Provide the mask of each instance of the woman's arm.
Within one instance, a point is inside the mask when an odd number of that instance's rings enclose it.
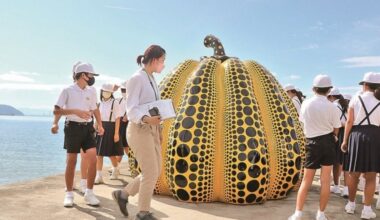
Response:
[[[354,121],[354,109],[349,107],[347,115],[349,115],[348,116],[345,127],[343,143],[342,142],[341,148],[343,152],[347,152],[347,146],[349,135],[351,131]]]
[[[115,143],[119,141],[119,137],[120,121],[120,117],[118,117],[115,122],[115,128],[114,137],[114,141]]]

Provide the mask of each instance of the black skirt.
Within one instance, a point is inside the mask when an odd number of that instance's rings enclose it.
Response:
[[[336,163],[340,163],[338,164],[343,165],[345,160],[347,160],[348,156],[348,153],[344,153],[341,149],[341,146],[343,142],[344,136],[344,132],[345,128],[343,127],[342,127],[339,129],[338,140],[336,147]]]
[[[121,151],[122,152],[123,152],[120,140],[119,141],[115,143],[114,141],[115,127],[115,122],[107,122],[103,121],[102,124],[104,129],[104,133],[103,136],[101,136],[97,135],[97,155],[100,156],[119,156]]]
[[[120,125],[119,134],[122,146],[124,147],[128,147],[127,135],[126,134],[128,123],[130,121],[124,122],[121,120],[120,121]]]
[[[347,159],[344,163],[343,167],[344,171],[355,172],[380,172],[380,127],[372,125],[362,125],[360,126],[353,126],[349,137],[348,146],[348,152]]]

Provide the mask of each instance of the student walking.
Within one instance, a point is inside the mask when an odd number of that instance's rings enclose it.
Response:
[[[342,150],[348,152],[348,159],[344,164],[343,169],[349,173],[349,177],[347,182],[349,190],[349,200],[345,208],[346,212],[350,214],[354,214],[356,206],[355,200],[360,174],[364,172],[365,182],[364,193],[365,197],[364,206],[361,215],[361,219],[370,219],[377,218],[371,207],[376,185],[376,175],[380,170],[380,134],[380,87],[380,75],[375,73],[367,73],[359,84],[362,85],[362,93],[352,98],[349,104],[347,121],[345,129],[344,139],[342,145]]]
[[[140,105],[152,102],[160,99],[160,92],[154,77],[152,73],[161,73],[164,67],[165,57],[165,50],[158,45],[152,45],[145,51],[144,55],[139,55],[136,62],[144,67],[139,70],[128,80],[127,89],[127,115],[130,122],[127,129],[127,137],[129,145],[135,156],[141,169],[141,174],[138,176],[122,190],[113,191],[112,195],[119,207],[121,212],[128,217],[127,205],[129,196],[135,196],[138,192],[138,213],[135,220],[151,220],[157,219],[150,212],[150,205],[154,188],[160,174],[162,161],[161,160],[161,126],[160,128],[161,119],[159,115],[155,116],[148,116],[147,113],[141,111],[139,107]]]
[[[341,123],[339,119],[340,113],[336,106],[329,101],[326,97],[332,87],[332,85],[330,77],[326,75],[318,75],[314,78],[313,85],[313,90],[315,94],[312,98],[306,100],[302,105],[300,113],[300,121],[303,122],[306,139],[306,155],[304,167],[304,174],[302,182],[297,195],[296,209],[294,214],[287,219],[290,220],[297,220],[302,219],[302,211],[308,192],[313,180],[316,170],[321,168],[321,173],[320,177],[321,183],[320,200],[319,209],[316,216],[316,220],[326,220],[327,218],[324,213],[328,202],[330,191],[330,177],[332,169],[332,166],[335,162],[335,139],[338,134]]]
[[[118,166],[118,162],[116,157],[122,149],[119,136],[120,116],[121,116],[120,109],[118,102],[113,96],[114,90],[114,84],[103,84],[100,93],[100,97],[101,101],[99,105],[99,108],[102,120],[102,124],[104,128],[104,133],[102,136],[98,135],[97,138],[97,170],[96,174],[95,183],[98,184],[104,183],[102,175],[103,161],[103,157],[109,157],[112,163],[112,171],[110,179],[113,180],[118,178],[119,172]]]
[[[97,100],[96,91],[91,87],[95,82],[94,76],[97,76],[91,64],[87,63],[80,63],[75,66],[74,75],[75,80],[74,84],[66,88],[62,91],[54,108],[54,114],[57,116],[66,115],[66,119],[64,131],[65,135],[64,140],[64,148],[67,152],[67,158],[65,175],[66,187],[67,191],[65,196],[64,203],[64,207],[72,207],[74,202],[73,185],[77,155],[80,151],[82,149],[84,153],[84,157],[88,164],[87,175],[87,188],[85,192],[84,198],[87,204],[92,205],[99,205],[99,201],[93,193],[93,187],[96,171],[96,151],[95,130],[93,126],[93,114],[98,122],[98,134],[102,135],[104,131],[102,125],[99,111],[96,104]]]
[[[285,86],[284,89],[287,93],[289,97],[292,101],[296,109],[298,114],[300,114],[300,112],[302,101],[302,97],[298,97],[298,93],[294,85],[289,84]]]
[[[348,197],[348,188],[346,184],[347,174],[346,172],[343,172],[344,180],[344,185],[342,191],[340,188],[340,178],[342,171],[343,161],[347,158],[347,154],[341,150],[341,144],[343,143],[344,131],[344,127],[347,120],[347,115],[348,103],[347,101],[340,92],[338,88],[334,87],[328,95],[328,99],[339,109],[340,113],[339,119],[340,119],[342,127],[339,129],[338,140],[336,144],[336,161],[333,166],[333,177],[334,185],[330,187],[330,192],[337,194],[339,194],[344,197]]]

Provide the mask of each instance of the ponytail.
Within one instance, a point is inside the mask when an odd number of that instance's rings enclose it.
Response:
[[[338,100],[338,102],[342,108],[343,113],[346,113],[348,109],[348,106],[349,102],[341,95],[334,95],[332,96]]]
[[[144,60],[144,55],[139,55],[137,58],[137,64],[140,66],[142,66],[143,58]]]
[[[161,47],[157,45],[151,45],[151,46],[147,48],[144,54],[145,55],[139,55],[137,58],[137,64],[141,67],[143,63],[145,65],[151,63],[154,59],[158,59],[162,57],[162,56],[166,54],[166,51]]]
[[[380,84],[370,83],[363,83],[367,85],[370,90],[374,92],[374,94],[375,98],[379,100],[380,102]]]

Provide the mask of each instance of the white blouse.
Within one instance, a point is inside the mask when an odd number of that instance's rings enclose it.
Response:
[[[126,95],[127,93],[126,102],[126,108],[128,120],[136,124],[140,124],[142,118],[146,113],[141,112],[138,107],[143,104],[153,102],[160,99],[160,93],[156,82],[154,77],[146,73],[144,69],[139,69],[136,73],[135,72],[128,81],[126,89]]]
[[[354,110],[354,125],[359,125],[359,124],[366,116],[365,111],[360,101],[359,96],[358,94],[357,96],[353,97],[350,102],[349,104],[349,108],[353,108]],[[373,92],[367,92],[369,91],[365,92],[360,95],[365,105],[368,112],[368,113],[380,102],[375,97]],[[374,125],[379,126],[380,124],[380,106],[376,108],[376,109],[369,117],[371,124]],[[364,119],[364,122],[360,125],[368,125],[368,121]]]
[[[121,117],[122,115],[120,109],[119,100],[111,99],[110,99],[106,101],[103,101],[100,103],[99,108],[101,116],[101,120],[104,121],[111,122],[115,122],[117,118]],[[113,107],[111,121],[110,118],[112,103],[114,100],[114,105]]]

